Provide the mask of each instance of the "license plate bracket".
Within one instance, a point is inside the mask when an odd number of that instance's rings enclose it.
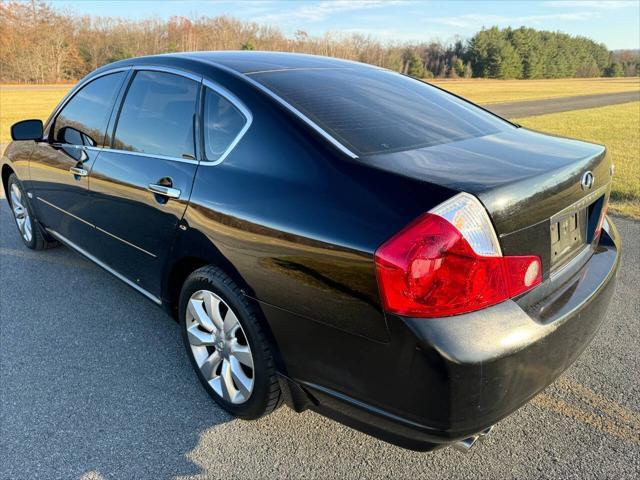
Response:
[[[550,265],[552,270],[560,266],[570,259],[581,250],[586,243],[587,213],[587,208],[583,206],[571,210],[563,212],[561,216],[557,216],[551,219],[550,229],[551,249],[551,260]]]

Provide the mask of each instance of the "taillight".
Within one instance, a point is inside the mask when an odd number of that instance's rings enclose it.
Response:
[[[380,291],[385,310],[396,314],[421,317],[439,317],[460,314],[491,306],[526,291],[541,283],[541,267],[540,258],[536,256],[502,256],[498,240],[486,211],[479,201],[472,195],[461,193],[420,217],[378,248],[375,254],[375,260]]]
[[[605,219],[606,213],[608,206],[607,198],[605,197],[600,213],[600,214],[596,228],[594,234],[594,239],[596,239],[597,240],[601,233],[601,231],[604,219]]]

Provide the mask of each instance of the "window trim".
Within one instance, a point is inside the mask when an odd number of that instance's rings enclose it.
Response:
[[[43,138],[48,143],[52,143],[49,138],[52,132],[51,128],[55,128],[55,123],[60,113],[75,96],[85,87],[94,81],[108,75],[120,72],[125,72],[131,69],[131,67],[120,67],[105,71],[84,79],[73,88],[61,101],[47,120],[44,127]],[[109,125],[109,121],[118,102],[119,93],[128,79],[126,74],[120,83],[115,100],[112,104],[106,126],[101,141],[97,143],[103,146],[106,139]],[[69,144],[64,145],[94,150],[104,148],[102,147],[95,147],[83,145]]]
[[[241,73],[220,63],[214,62],[208,62],[212,65],[250,84],[254,87],[268,96],[301,120],[338,150],[352,159],[357,159],[360,157],[329,133],[283,98],[259,82],[254,79],[248,74]]]
[[[203,76],[182,70],[164,66],[146,65],[134,65],[130,67],[131,73],[127,79],[121,97],[116,101],[117,107],[116,113],[113,124],[108,132],[109,138],[109,145],[104,147],[104,149],[112,152],[129,155],[157,158],[191,164],[200,164],[198,157],[198,142],[200,126],[199,112],[200,108],[200,99],[202,88]],[[194,134],[193,143],[195,159],[189,159],[155,153],[149,153],[118,149],[113,147],[116,138],[115,136],[124,104],[128,93],[131,86],[136,77],[136,73],[141,71],[148,71],[166,73],[175,75],[195,81],[198,85],[198,91],[196,95],[196,105],[193,113],[194,117]]]
[[[215,166],[223,162],[244,136],[253,122],[253,115],[247,106],[231,91],[201,75],[192,73],[181,69],[156,65],[131,65],[122,67],[112,68],[86,78],[79,82],[62,100],[47,120],[45,127],[45,137],[49,138],[49,131],[59,113],[76,94],[89,83],[103,76],[123,71],[130,72],[124,78],[111,110],[110,118],[115,117],[113,123],[109,120],[103,140],[108,139],[110,144],[97,147],[74,145],[74,147],[95,151],[105,150],[128,155],[151,157],[204,166]],[[127,92],[137,71],[155,71],[173,74],[191,79],[201,84],[200,97],[205,93],[202,87],[210,88],[231,103],[242,113],[246,120],[245,124],[238,134],[220,157],[214,161],[207,160],[204,151],[203,111],[201,98],[198,100],[194,114],[196,119],[194,145],[196,156],[194,160],[158,154],[153,154],[110,148],[114,140],[115,131]]]
[[[204,165],[213,166],[218,165],[224,161],[227,156],[231,153],[250,127],[253,122],[253,116],[251,112],[237,96],[224,87],[207,79],[203,79],[202,101],[206,93],[204,88],[208,88],[232,104],[245,118],[245,122],[242,128],[220,156],[215,160],[207,160],[206,155],[205,136],[204,101],[201,102],[201,111],[200,116],[202,151],[202,159],[201,163]]]

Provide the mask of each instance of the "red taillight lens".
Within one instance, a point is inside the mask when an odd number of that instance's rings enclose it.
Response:
[[[602,227],[608,206],[608,202],[606,197],[603,202],[603,204],[598,221],[594,234],[594,239],[597,240],[600,235]]]
[[[540,283],[541,279],[541,261],[537,256],[511,257],[478,255],[459,230],[447,220],[436,214],[427,213],[411,224],[376,250],[375,258],[379,285],[385,310],[402,315],[422,317],[437,317],[454,315],[472,311],[496,304],[521,293]]]

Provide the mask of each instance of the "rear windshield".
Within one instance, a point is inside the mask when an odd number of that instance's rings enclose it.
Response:
[[[354,152],[360,156],[414,149],[492,134],[508,128],[513,128],[510,124],[468,103],[427,84],[389,71],[365,68],[285,70],[250,74],[253,78],[281,97]]]

